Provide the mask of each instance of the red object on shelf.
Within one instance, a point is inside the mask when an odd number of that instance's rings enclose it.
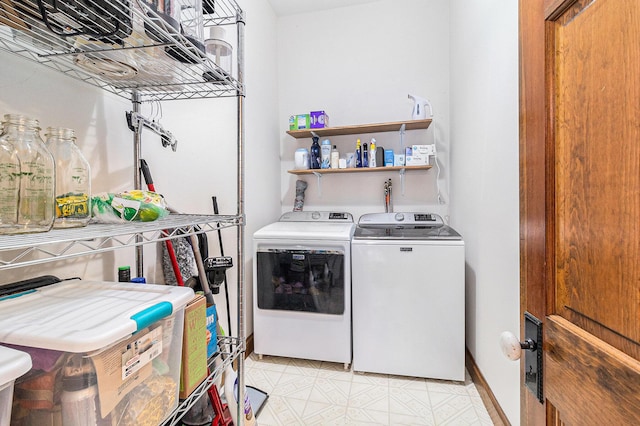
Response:
[[[227,404],[222,404],[217,388],[213,383],[207,391],[212,404],[215,415],[211,424],[211,426],[227,426],[232,424],[232,419]]]

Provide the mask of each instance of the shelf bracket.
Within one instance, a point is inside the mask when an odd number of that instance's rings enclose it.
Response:
[[[401,153],[404,154],[404,143],[403,143],[406,125],[404,122],[399,129],[400,143]]]
[[[407,169],[403,168],[399,170],[399,173],[401,185],[401,193],[404,197],[405,193],[405,174],[406,170]]]
[[[322,178],[323,174],[319,172],[313,171],[312,173],[316,176],[317,180],[318,189],[319,193],[319,197],[322,198]]]

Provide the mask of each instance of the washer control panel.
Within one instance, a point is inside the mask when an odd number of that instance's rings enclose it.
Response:
[[[397,213],[375,213],[365,214],[360,217],[358,224],[361,227],[392,227],[409,228],[432,227],[438,227],[445,224],[439,215],[432,213],[402,212]]]

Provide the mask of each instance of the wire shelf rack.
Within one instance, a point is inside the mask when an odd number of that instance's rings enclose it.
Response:
[[[204,381],[185,399],[180,401],[179,405],[161,425],[164,426],[172,426],[180,424],[180,420],[193,406],[200,398],[207,394],[208,389],[218,380],[225,369],[244,353],[245,349],[241,340],[234,337],[218,337],[219,348],[227,348],[231,347],[232,349],[224,349],[219,352],[209,359],[208,364],[210,373]],[[213,361],[219,361],[218,365]]]
[[[240,225],[244,222],[241,216],[223,215],[172,214],[164,218],[151,222],[127,222],[112,224],[90,224],[86,227],[80,228],[56,229],[43,233],[9,235],[0,237],[0,270],[39,264],[57,260],[116,250],[124,247],[135,246],[187,236]]]
[[[159,100],[190,99],[244,95],[244,85],[216,64],[203,50],[204,45],[185,34],[146,0],[0,0],[0,49],[11,52],[31,61],[37,62],[71,77],[131,100],[132,93],[137,93],[141,102]],[[226,25],[244,22],[243,12],[234,0],[204,0],[202,26]]]

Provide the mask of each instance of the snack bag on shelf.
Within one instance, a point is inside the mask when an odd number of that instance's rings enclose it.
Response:
[[[93,221],[99,223],[117,223],[125,221],[143,221],[141,222],[153,221],[166,216],[169,214],[166,202],[160,194],[154,192],[142,190],[133,190],[117,193],[105,193],[96,195],[92,199],[92,213]]]

